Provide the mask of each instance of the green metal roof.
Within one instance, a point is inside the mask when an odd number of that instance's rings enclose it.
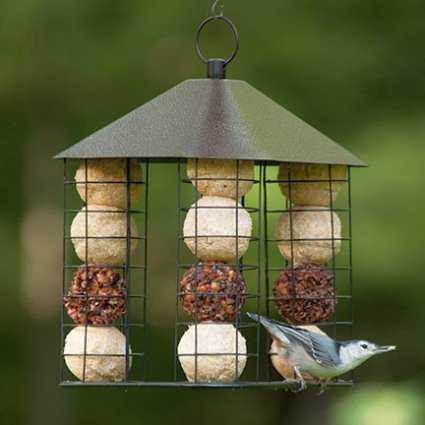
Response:
[[[259,161],[300,162],[308,163],[339,164],[354,166],[366,166],[362,161],[345,149],[245,82],[236,80],[194,79],[185,81],[83,140],[56,156],[57,159],[129,158],[175,159],[180,158],[243,159]]]

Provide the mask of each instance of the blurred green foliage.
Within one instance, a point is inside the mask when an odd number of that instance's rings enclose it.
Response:
[[[412,385],[376,386],[369,385],[359,390],[355,390],[349,395],[336,403],[334,408],[335,412],[336,423],[343,425],[355,425],[360,423],[366,425],[382,424],[391,425],[414,425],[423,423],[425,416],[425,407],[421,398],[416,388]],[[347,415],[347,411],[350,411],[350,415]]]
[[[186,78],[203,77],[205,71],[193,52],[193,39],[196,26],[209,10],[209,1],[61,0],[4,0],[0,17],[0,113],[3,153],[0,186],[4,201],[0,213],[0,248],[2,272],[1,349],[2,400],[0,404],[1,424],[37,425],[49,422],[64,425],[106,423],[178,424],[182,423],[309,424],[320,422],[338,425],[364,424],[405,425],[424,423],[425,345],[423,338],[425,288],[422,268],[425,227],[422,167],[425,159],[425,133],[423,100],[425,96],[423,46],[425,11],[422,0],[322,0],[272,0],[265,2],[227,1],[224,8],[240,29],[242,42],[240,54],[227,75],[247,81],[348,148],[372,166],[353,173],[354,193],[355,335],[400,346],[396,353],[373,360],[355,375],[360,384],[353,389],[333,390],[319,398],[312,393],[297,395],[274,392],[241,391],[107,390],[64,390],[57,387],[61,237],[61,164],[51,160],[51,156]],[[152,258],[153,298],[174,284],[174,253],[166,236],[174,233],[175,221],[167,207],[167,198],[175,200],[173,171],[165,166],[156,171],[160,177],[153,187],[156,225],[152,249],[163,254]],[[232,41],[219,25],[202,38],[206,51],[225,55]],[[159,347],[169,347],[171,335],[160,326],[162,314],[152,313],[152,336]],[[173,313],[173,303],[157,304],[169,321]],[[170,361],[159,348],[154,354],[157,367]]]

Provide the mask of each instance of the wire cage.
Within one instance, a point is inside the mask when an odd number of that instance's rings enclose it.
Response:
[[[62,338],[60,383],[64,386],[144,386],[296,389],[294,365],[287,363],[284,349],[273,341],[259,323],[258,315],[266,315],[296,326],[309,326],[312,332],[325,332],[338,339],[348,339],[352,333],[352,257],[351,168],[366,166],[361,160],[243,81],[225,79],[226,68],[239,50],[239,34],[231,20],[215,10],[218,2],[214,2],[211,16],[200,24],[196,37],[196,52],[207,66],[208,78],[187,80],[59,154],[56,158],[64,160],[64,236]],[[150,359],[156,354],[147,335],[152,324],[149,319],[151,258],[159,253],[149,230],[157,218],[150,204],[152,168],[165,163],[175,168],[176,216],[175,282],[165,282],[161,296],[175,302],[174,345],[166,379],[152,371]],[[208,23],[223,20],[235,35],[236,49],[229,59],[206,59],[199,45],[201,32]],[[352,375],[333,380],[331,385],[351,385]],[[306,375],[310,385],[319,384]],[[172,191],[168,188],[166,196],[171,199]]]
[[[351,167],[343,167],[328,165],[321,165],[281,163],[277,177],[271,173],[271,167],[265,167],[263,183],[264,187],[264,198],[263,209],[264,219],[265,289],[265,311],[267,316],[273,316],[277,312],[285,322],[298,326],[309,326],[310,330],[319,332],[323,331],[335,339],[346,340],[353,338],[353,320],[352,231],[351,198]],[[267,380],[283,376],[287,379],[293,378],[293,371],[284,364],[279,364],[279,349],[272,344],[270,352]],[[280,185],[280,191],[285,195],[284,208],[270,198],[276,185]],[[336,386],[341,385],[345,386],[353,384],[353,373],[345,377],[333,379],[329,385]],[[271,254],[277,247],[284,260]],[[271,339],[268,335],[266,347],[271,345]],[[300,177],[305,172],[305,178]]]
[[[248,385],[239,379],[244,368],[252,381],[260,382],[260,326],[249,320],[242,311],[245,304],[250,306],[251,311],[260,313],[262,251],[261,238],[262,166],[258,167],[256,176],[252,161],[224,161],[230,174],[212,177],[208,170],[210,164],[214,169],[221,161],[205,161],[196,159],[177,162],[178,173],[177,204],[178,223],[177,236],[176,322],[174,378],[181,383],[186,379],[179,363],[184,367],[189,379],[196,384],[217,381],[220,385],[239,386]],[[194,348],[186,352],[178,347],[179,342],[187,340],[187,326],[192,327],[194,338]],[[183,203],[186,188],[192,192],[192,206]],[[229,340],[219,349],[215,348],[214,342],[221,338]],[[248,202],[245,197],[248,188],[256,189]],[[247,231],[246,224],[251,225],[251,217],[254,217],[255,225],[252,231]],[[188,258],[186,244],[192,253],[192,263],[187,264]],[[241,332],[249,333],[251,337],[248,345]],[[250,252],[248,261],[244,261],[242,256],[249,248]],[[211,371],[208,363],[215,363],[216,371]],[[247,166],[253,168],[246,174]],[[222,196],[207,196],[211,193]]]
[[[63,386],[114,386],[249,387],[273,387],[291,389],[295,386],[289,372],[275,365],[272,341],[258,323],[249,319],[245,312],[263,314],[297,325],[317,325],[335,338],[349,338],[352,330],[351,167],[339,166],[338,176],[333,176],[334,165],[300,164],[239,160],[180,159],[173,161],[176,172],[176,286],[167,285],[167,295],[176,299],[173,372],[167,381],[148,380],[146,373],[146,357],[150,351],[146,337],[149,285],[149,168],[158,165],[150,159],[64,159],[64,244],[61,382]],[[321,206],[298,206],[293,202],[312,195]],[[318,170],[322,177],[300,178],[300,170],[310,171]],[[331,385],[351,385],[351,378],[332,381]],[[309,233],[314,226],[324,227],[324,234]]]
[[[141,162],[128,159],[118,160],[118,174],[111,180],[105,178],[98,180],[90,171],[93,167],[98,170],[96,161],[85,159],[78,164],[68,160],[64,160],[64,236],[62,338],[74,329],[77,347],[74,353],[72,348],[62,353],[63,359],[67,359],[75,377],[85,383],[95,380],[102,380],[101,375],[96,375],[96,364],[109,361],[118,368],[115,372],[129,382],[129,368],[137,369],[138,379],[143,380],[144,372],[144,354],[142,349],[145,330],[147,290],[147,252],[149,160]],[[108,348],[103,352],[94,346],[96,338],[115,338],[119,340],[113,342],[118,350]],[[61,360],[61,381],[69,381],[69,376]],[[77,191],[84,202],[81,209],[77,207],[82,201],[76,198]],[[143,196],[136,200],[134,194],[143,191]],[[99,336],[94,334],[94,328],[101,330]],[[104,163],[100,163],[100,173]]]

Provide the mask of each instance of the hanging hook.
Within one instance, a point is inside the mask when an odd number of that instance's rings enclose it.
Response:
[[[224,5],[221,5],[220,7],[220,11],[221,12],[217,13],[217,6],[220,0],[214,0],[211,9],[211,15],[214,17],[223,17],[224,15]]]
[[[225,78],[225,69],[228,64],[233,61],[239,51],[240,43],[239,33],[236,27],[232,21],[224,15],[224,5],[220,5],[220,12],[217,14],[217,8],[220,0],[214,0],[211,9],[211,15],[201,22],[196,33],[196,38],[195,45],[196,51],[199,57],[204,63],[208,65],[208,78]],[[223,21],[228,25],[233,34],[235,41],[235,47],[233,53],[226,59],[215,59],[206,57],[202,52],[200,44],[200,37],[203,30],[207,25],[207,24],[219,21]]]

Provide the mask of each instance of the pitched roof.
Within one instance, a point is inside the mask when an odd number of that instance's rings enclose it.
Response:
[[[140,158],[171,159],[182,158],[247,159],[259,161],[279,161],[333,164],[342,164],[354,166],[366,166],[361,160],[327,137],[245,82],[234,80],[195,79],[185,81],[95,133],[56,156],[56,158],[119,158],[123,157]]]

